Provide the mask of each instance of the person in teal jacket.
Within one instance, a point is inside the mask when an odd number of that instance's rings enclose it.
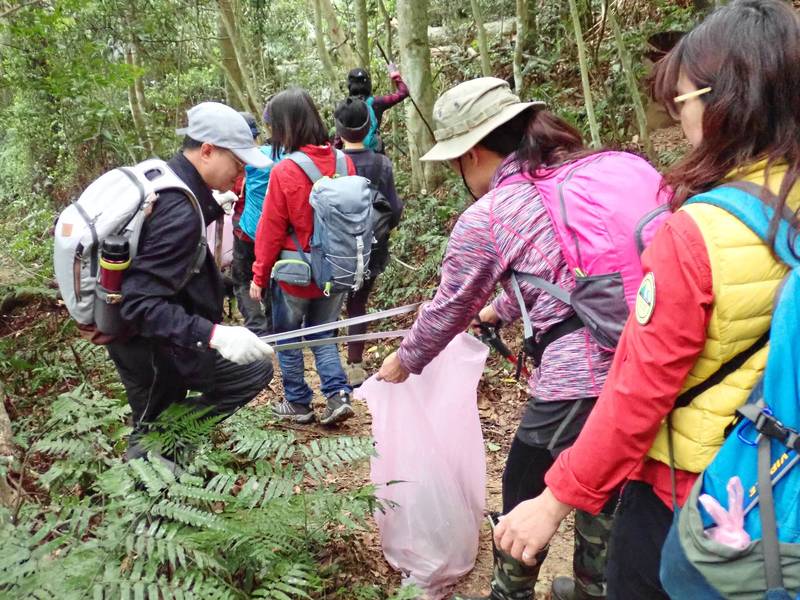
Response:
[[[257,227],[262,212],[272,166],[283,157],[283,153],[269,142],[259,147],[259,151],[274,161],[268,168],[257,168],[246,165],[244,176],[244,185],[240,201],[244,203],[234,232],[232,275],[239,310],[244,318],[246,327],[259,335],[266,335],[272,332],[271,319],[271,300],[268,286],[264,289],[261,301],[253,300],[248,293],[252,279],[252,266],[255,259],[254,243]],[[254,138],[259,133],[254,119],[250,113],[248,123],[254,131]],[[265,109],[264,120],[269,125],[268,114]]]

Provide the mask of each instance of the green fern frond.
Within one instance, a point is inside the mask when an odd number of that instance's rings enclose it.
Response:
[[[169,497],[176,499],[181,499],[208,502],[228,502],[233,499],[228,493],[219,493],[209,490],[204,487],[199,487],[181,484],[176,484],[169,489]]]
[[[262,463],[259,475],[252,476],[245,480],[237,497],[237,502],[249,508],[262,507],[276,499],[291,496],[294,492],[294,487],[302,482],[302,473],[295,471],[292,465],[287,465],[283,467],[274,467],[268,463]]]
[[[76,458],[81,458],[90,454],[92,450],[92,443],[85,439],[79,438],[75,439],[44,439],[35,443],[33,447],[35,451],[41,452],[49,455],[75,459]]]
[[[222,531],[229,531],[229,529],[224,521],[213,514],[205,511],[198,508],[186,506],[172,501],[162,501],[153,506],[151,513],[157,516],[162,516],[181,523],[204,529]]]
[[[113,574],[93,586],[92,593],[93,600],[165,600],[169,599],[196,600],[229,600],[238,597],[224,581],[193,574],[182,577],[174,577],[170,580],[163,576],[153,580],[129,580]]]
[[[140,483],[144,484],[151,496],[158,496],[175,481],[174,475],[157,460],[147,460],[140,458],[131,461],[128,463],[130,471]]]
[[[325,474],[331,468],[344,464],[364,460],[376,454],[371,438],[339,436],[341,437],[316,439],[300,448],[306,460],[305,467],[309,475],[315,480],[320,481],[324,480]]]
[[[220,473],[214,476],[206,485],[206,490],[220,494],[230,494],[239,476],[235,473],[231,472],[229,473]],[[183,478],[181,480],[183,483]]]
[[[201,569],[209,569],[213,571],[223,571],[222,566],[215,556],[198,548],[196,543],[186,534],[186,530],[182,526],[157,520],[148,525],[145,521],[140,522],[139,526],[134,534],[129,535],[126,540],[125,547],[128,556],[135,556],[155,563],[160,566],[169,565],[173,571],[182,568],[195,567]]]
[[[207,407],[200,409],[190,403],[184,404],[173,404],[160,414],[150,430],[141,440],[142,446],[149,451],[166,455],[187,455],[200,446],[207,444],[212,432],[224,417],[223,415],[211,415],[212,407]]]
[[[313,572],[311,567],[301,564],[279,565],[252,594],[255,597],[273,600],[290,600],[298,598],[311,598],[308,592],[321,590],[321,582],[319,577]]]
[[[232,445],[232,450],[235,454],[242,455],[253,461],[263,460],[269,457],[274,458],[275,462],[292,457],[294,450],[295,435],[290,432],[283,432],[272,430],[265,430],[252,428],[236,430],[231,441]]]

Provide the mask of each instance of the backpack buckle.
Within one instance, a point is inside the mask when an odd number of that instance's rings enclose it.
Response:
[[[755,429],[761,434],[784,443],[786,442],[791,430],[785,426],[777,419],[773,416],[762,411],[758,416],[754,424]]]

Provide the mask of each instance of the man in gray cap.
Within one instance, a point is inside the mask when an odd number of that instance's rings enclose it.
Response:
[[[171,404],[185,402],[189,390],[200,392],[190,403],[198,409],[208,409],[211,415],[228,416],[247,403],[267,385],[272,376],[272,349],[246,328],[223,325],[223,287],[222,278],[210,250],[202,243],[197,211],[183,192],[168,190],[160,193],[143,227],[136,254],[123,279],[121,314],[130,328],[130,336],[106,346],[125,387],[132,412],[133,432],[129,441],[128,458],[142,456],[146,451],[139,442],[151,423]],[[265,168],[271,161],[255,147],[251,131],[245,119],[231,107],[216,102],[204,102],[188,110],[188,126],[175,132],[184,136],[182,148],[167,164],[197,197],[206,227],[223,213],[212,195],[212,189],[222,192],[230,190],[246,164]]]

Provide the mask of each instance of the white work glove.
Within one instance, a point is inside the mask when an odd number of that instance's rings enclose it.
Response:
[[[234,209],[234,205],[238,199],[238,197],[236,193],[232,191],[228,191],[223,193],[216,191],[212,191],[214,199],[227,215],[233,214]]]
[[[209,344],[210,347],[216,350],[226,359],[238,364],[246,364],[261,360],[270,360],[274,354],[273,348],[261,340],[253,332],[242,326],[227,326],[218,324],[214,326]]]

